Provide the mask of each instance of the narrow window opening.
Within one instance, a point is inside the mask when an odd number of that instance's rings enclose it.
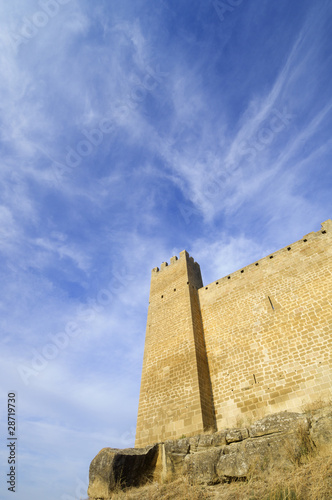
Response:
[[[256,378],[254,373],[253,376],[255,384],[257,384]]]
[[[162,298],[165,296],[161,295],[161,299]]]
[[[274,308],[271,298],[268,296],[269,301],[272,308],[274,311]]]
[[[189,281],[187,281],[187,285],[189,285]]]
[[[220,284],[218,283],[220,282],[216,282],[216,285]]]
[[[176,288],[174,288],[174,293],[176,290]]]

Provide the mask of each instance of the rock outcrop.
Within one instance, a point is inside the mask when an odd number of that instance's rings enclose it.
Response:
[[[154,445],[143,448],[133,448],[118,450],[120,449],[105,448],[100,451],[90,464],[88,494],[91,499],[109,499],[114,489],[121,487],[139,486],[150,480],[161,480],[161,466],[158,462],[159,452],[159,445]]]
[[[332,406],[315,411],[310,417],[311,426],[310,430],[310,434],[314,442],[318,446],[322,446],[329,445],[332,441]]]
[[[175,479],[182,475],[187,475],[192,482],[204,484],[212,484],[247,479],[249,472],[259,466],[260,470],[298,462],[302,455],[319,446],[332,444],[332,407],[305,414],[285,412],[269,415],[245,428],[228,429],[211,434],[205,434],[161,443],[141,449],[128,449],[122,450],[107,448],[101,450],[91,463],[88,494],[91,500],[109,500],[115,487],[139,486],[149,480],[161,481],[167,479]]]

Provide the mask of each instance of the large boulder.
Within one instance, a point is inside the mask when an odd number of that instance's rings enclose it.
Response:
[[[158,468],[159,445],[154,445],[143,448],[133,448],[118,450],[120,449],[106,448],[102,449],[92,461],[90,465],[88,495],[91,500],[105,500],[110,499],[113,491],[118,487],[139,486],[152,479],[161,479],[156,477],[158,474]]]
[[[236,429],[231,429],[226,432],[226,444],[230,444],[234,442],[239,442],[243,440],[248,438],[249,436],[248,430],[245,428],[240,428]]]
[[[249,436],[253,438],[261,436],[265,436],[270,434],[286,432],[292,431],[301,426],[308,430],[309,428],[309,423],[308,419],[305,415],[297,413],[287,412],[280,412],[282,413],[271,414],[256,422],[250,426],[249,431]]]

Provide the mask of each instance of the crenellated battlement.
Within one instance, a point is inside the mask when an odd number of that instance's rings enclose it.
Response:
[[[159,273],[159,272],[164,270],[179,262],[184,260],[189,263],[194,267],[199,267],[199,263],[195,262],[193,257],[189,256],[189,253],[185,250],[184,250],[180,252],[179,257],[175,256],[171,257],[169,265],[167,261],[163,262],[162,263],[160,267],[156,267],[152,269],[152,273]]]
[[[235,279],[242,279],[246,277],[253,278],[253,273],[257,272],[263,266],[267,273],[269,272],[273,272],[273,265],[278,271],[281,261],[283,266],[287,266],[287,259],[292,256],[297,252],[306,252],[305,247],[310,244],[311,241],[318,238],[322,238],[332,233],[332,220],[328,218],[325,222],[321,223],[321,229],[316,232],[311,232],[305,235],[301,239],[266,256],[223,277],[222,277],[215,281],[204,286],[205,291],[209,289],[214,285],[223,285],[230,284]]]
[[[218,281],[230,279],[235,276],[255,267],[276,257],[291,250],[298,250],[300,245],[306,243],[319,236],[332,232],[332,220],[329,219],[321,223],[321,229],[316,232],[310,232],[301,239],[293,243],[289,246],[280,249],[262,258],[257,261],[227,275],[206,286],[209,286]],[[199,264],[194,259],[186,250],[180,251],[179,258],[176,256],[170,257],[170,264],[166,261],[161,263],[160,268],[156,267],[152,269],[152,273],[158,273],[168,268],[184,259],[194,267],[198,266],[200,268]]]
[[[171,257],[169,265],[168,262],[163,262],[160,267],[160,269],[156,267],[152,269],[151,278],[150,302],[155,299],[165,298],[171,292],[187,287],[189,283],[196,289],[200,289],[203,285],[200,268],[199,264],[193,259],[186,250],[180,252],[179,257],[175,256]]]

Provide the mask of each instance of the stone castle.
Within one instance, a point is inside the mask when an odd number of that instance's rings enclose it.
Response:
[[[332,220],[326,220],[319,231],[310,233],[300,240],[204,287],[199,266],[184,250],[178,257],[172,257],[169,265],[165,262],[159,267],[152,270],[150,295],[135,446],[141,447],[166,440],[195,435],[211,429],[215,431],[237,425],[244,418],[261,418],[268,414],[283,411],[301,411],[306,404],[331,398],[332,392],[331,334],[332,330]]]

